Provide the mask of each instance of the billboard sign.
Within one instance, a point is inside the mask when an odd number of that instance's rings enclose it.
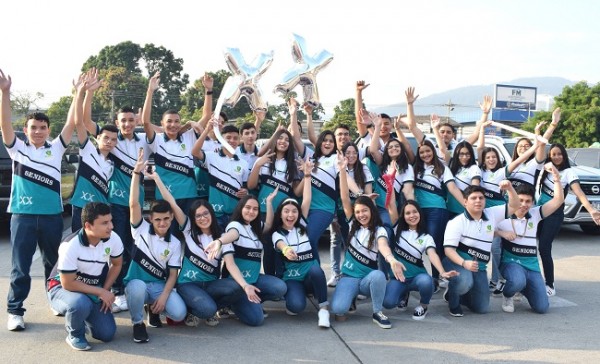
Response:
[[[524,110],[536,110],[537,87],[496,84],[495,87],[495,107],[500,108]]]

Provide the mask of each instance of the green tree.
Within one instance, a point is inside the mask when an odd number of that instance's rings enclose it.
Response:
[[[72,96],[64,96],[59,99],[59,101],[52,103],[46,113],[50,121],[50,134],[53,138],[59,135],[63,128],[66,122],[68,114],[69,109],[72,102],[73,98]],[[70,141],[66,141],[67,143]]]
[[[582,81],[572,86],[567,86],[563,89],[562,93],[555,98],[555,106],[561,108],[561,120],[558,127],[555,131],[550,142],[563,144],[567,147],[587,147],[596,141],[600,140],[600,83],[590,87],[586,82]],[[523,130],[533,131],[537,123],[541,121],[551,121],[551,112],[538,112],[527,123],[523,124]]]
[[[323,130],[330,130],[334,131],[340,124],[344,124],[350,128],[350,137],[352,141],[358,138],[358,134],[356,126],[355,115],[354,110],[355,100],[351,98],[340,101],[340,105],[334,106],[334,114],[332,118],[328,121],[323,124]]]

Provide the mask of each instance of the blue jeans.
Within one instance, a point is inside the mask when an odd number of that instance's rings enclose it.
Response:
[[[12,266],[10,280],[10,286],[7,299],[7,313],[23,316],[25,311],[22,304],[28,296],[31,286],[30,270],[33,256],[38,245],[42,256],[44,268],[45,280],[47,280],[58,259],[58,249],[62,239],[63,221],[61,214],[51,215],[41,215],[13,214],[10,223],[12,259]]]
[[[553,213],[542,220],[538,225],[539,252],[542,264],[545,280],[545,284],[554,288],[554,267],[552,255],[552,244],[554,239],[559,232],[564,218],[564,204]]]
[[[165,282],[145,282],[139,279],[135,279],[128,282],[125,288],[126,297],[131,317],[132,323],[135,324],[142,323],[144,315],[144,303],[153,304],[163,291],[165,286]],[[183,300],[175,290],[171,290],[166,302],[164,311],[166,315],[174,321],[180,321],[184,320],[187,313],[187,309]]]
[[[446,271],[455,270],[460,274],[449,279],[448,288],[448,302],[450,310],[458,307],[462,304],[467,306],[473,312],[482,314],[489,312],[489,299],[490,295],[489,290],[487,272],[483,271],[472,272],[454,263],[445,257],[443,261],[443,266]]]
[[[434,288],[432,277],[427,273],[421,273],[416,276],[411,278],[407,278],[404,283],[393,278],[388,282],[383,303],[383,307],[387,309],[395,308],[404,297],[412,291],[418,291],[420,295],[420,303],[427,305],[430,303]]]
[[[318,210],[314,209],[309,211],[308,219],[307,232],[308,237],[313,251],[317,253],[316,257],[318,262],[320,263],[320,260],[318,252],[318,248],[319,240],[322,235],[327,229],[333,220],[334,215],[333,212],[330,212],[322,210]]]
[[[436,246],[436,252],[442,261],[445,256],[443,245],[445,229],[448,222],[448,211],[444,208],[421,208],[425,217],[427,232],[431,235],[435,242]],[[439,279],[439,273],[435,267],[432,267],[432,275],[434,279]]]
[[[492,252],[492,275],[491,279],[493,282],[497,282],[504,277],[503,276],[500,271],[501,253],[502,248],[501,241],[501,237],[495,237],[492,241],[491,254]]]
[[[129,207],[115,204],[111,204],[111,211],[113,226],[113,230],[121,239],[124,247],[122,268],[117,278],[113,284],[112,289],[115,295],[125,295],[125,288],[123,280],[127,273],[131,261],[131,257],[134,245],[131,232],[130,215]]]
[[[361,279],[343,275],[337,285],[332,298],[331,307],[331,312],[337,315],[343,315],[347,313],[353,301],[358,294],[364,295],[372,298],[372,303],[373,313],[381,312],[386,288],[386,279],[384,273],[378,270],[374,270]]]
[[[506,284],[503,291],[504,297],[511,297],[518,292],[522,292],[527,299],[531,307],[535,312],[543,314],[547,312],[549,308],[549,302],[545,287],[545,283],[540,272],[533,271],[526,269],[522,266],[516,263],[503,263],[500,268],[506,280]]]
[[[263,234],[261,239],[263,246],[263,269],[265,274],[275,276],[280,278],[283,276],[284,268],[283,260],[281,254],[275,250],[272,240],[271,234]],[[261,221],[264,223],[266,217],[266,213],[261,213]]]
[[[262,325],[264,318],[262,304],[254,303],[248,300],[247,295],[243,294],[240,300],[231,306],[231,307],[234,312],[243,323],[250,326],[258,326]],[[262,302],[269,300],[274,300],[283,298],[288,290],[285,282],[277,277],[260,274],[257,282],[253,284],[256,287],[261,291],[258,295]]]
[[[388,237],[388,246],[390,246],[389,242],[394,241],[394,231],[392,227],[391,219],[388,211],[384,208],[378,207],[379,214],[381,218],[383,226],[387,233]],[[387,279],[388,278],[388,273],[391,268],[389,264],[385,259],[382,254],[377,254],[378,269],[382,271]]]
[[[306,295],[308,291],[314,293],[319,303],[319,307],[324,307],[328,305],[327,296],[327,288],[325,274],[319,265],[313,265],[310,269],[303,281],[293,280],[289,280],[285,281],[287,288],[287,292],[285,296],[286,302],[286,308],[293,313],[298,313],[303,311],[306,306]]]
[[[330,227],[330,263],[332,276],[340,276],[340,265],[342,250],[343,247],[348,238],[349,230],[349,226],[345,219],[344,213],[337,213],[337,222],[339,226],[339,234],[331,223]]]
[[[101,312],[102,302],[97,303],[93,302],[91,298],[84,293],[68,291],[60,286],[56,286],[48,292],[48,297],[52,308],[61,314],[65,316],[65,328],[70,337],[85,339],[85,328],[86,324],[90,328],[93,338],[106,342],[111,341],[116,333],[116,325],[114,317],[111,311],[105,312]]]
[[[198,318],[205,319],[213,317],[218,309],[230,306],[241,298],[244,293],[240,286],[233,279],[218,279],[213,281],[201,282],[192,282],[181,284],[177,286],[177,291],[187,306],[190,312]]]
[[[82,228],[82,223],[81,216],[82,208],[72,205],[72,217],[71,228],[71,232],[74,232]]]

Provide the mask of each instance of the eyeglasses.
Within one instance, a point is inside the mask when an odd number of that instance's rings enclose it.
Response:
[[[459,157],[469,157],[472,155],[469,153],[459,153]]]
[[[337,136],[348,136],[350,135],[349,132],[340,132],[335,135]]]
[[[519,147],[517,148],[522,149],[527,149],[531,147],[531,144],[522,144],[517,146]]]
[[[200,214],[196,214],[195,217],[196,220],[200,220],[204,218],[209,218],[210,216],[210,212],[206,211],[208,212],[205,212]]]

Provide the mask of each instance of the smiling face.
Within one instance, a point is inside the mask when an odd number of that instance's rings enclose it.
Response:
[[[557,147],[553,147],[550,151],[549,154],[551,162],[557,167],[562,165],[564,158],[561,149]]]
[[[483,156],[484,160],[485,166],[487,170],[494,170],[498,164],[499,162],[497,153],[493,151],[489,151]]]
[[[28,140],[32,144],[36,147],[40,147],[44,145],[49,136],[50,132],[48,122],[40,120],[32,119],[28,119],[24,128],[24,132]]]
[[[525,139],[519,141],[516,147],[517,149],[517,155],[520,156],[528,150],[532,145],[530,141]]]
[[[122,112],[118,113],[116,123],[117,126],[125,138],[129,138],[128,139],[132,137],[136,126],[136,121],[134,112]]]
[[[393,140],[388,143],[387,147],[387,152],[390,158],[394,160],[398,158],[400,156],[402,149],[401,144],[398,140]]]
[[[426,164],[431,164],[433,160],[434,156],[434,152],[432,148],[428,145],[427,146],[426,144],[419,147],[418,151],[420,159]]]
[[[290,140],[288,134],[284,133],[282,133],[278,138],[275,145],[276,151],[279,154],[284,154],[288,149],[290,144]]]
[[[459,156],[459,161],[461,166],[466,166],[470,160],[471,156],[471,154],[468,148],[464,147],[459,150],[458,158]]]
[[[382,118],[382,123],[380,132],[379,136],[385,140],[387,141],[387,139],[390,135],[390,133],[392,129],[392,123],[391,119],[387,118]]]
[[[464,201],[466,210],[472,215],[480,215],[485,207],[485,196],[480,192],[472,192]]]
[[[518,197],[519,203],[519,207],[515,213],[518,217],[522,217],[525,216],[533,205],[533,198],[531,195],[525,194],[519,194]]]
[[[196,225],[202,232],[206,234],[210,234],[210,227],[212,223],[212,217],[209,210],[204,206],[200,206],[196,209],[194,217]]]
[[[324,136],[323,141],[321,145],[321,153],[324,155],[328,155],[332,153],[334,151],[335,145],[334,137],[330,134],[328,134]]]
[[[242,209],[242,217],[245,223],[249,224],[257,218],[259,213],[259,208],[258,201],[254,199],[250,199],[248,200],[247,200]]]
[[[415,206],[411,204],[407,204],[404,209],[403,217],[410,229],[415,230],[416,230],[418,224],[420,220],[420,216],[419,212]]]
[[[354,214],[355,218],[361,226],[366,227],[368,226],[371,219],[371,212],[370,208],[366,205],[356,203],[354,207]]]
[[[181,129],[181,122],[179,114],[165,114],[161,120],[161,124],[165,133],[169,139],[173,139],[177,138],[178,134]]]
[[[452,127],[448,125],[443,125],[439,127],[439,132],[444,143],[448,146],[454,138],[454,133]]]
[[[235,132],[229,132],[224,134],[223,133],[223,137],[231,147],[235,149],[236,148],[239,146],[239,133]]]
[[[344,128],[337,128],[335,131],[335,137],[337,146],[341,151],[341,149],[346,143],[350,141],[350,137],[349,130],[348,130]]]
[[[283,227],[287,230],[292,230],[297,221],[299,216],[299,212],[297,207],[294,204],[290,203],[282,207],[281,215],[282,223]]]
[[[352,145],[348,147],[347,148],[344,154],[348,161],[348,167],[353,167],[356,163],[358,159],[358,152],[356,148]]]

